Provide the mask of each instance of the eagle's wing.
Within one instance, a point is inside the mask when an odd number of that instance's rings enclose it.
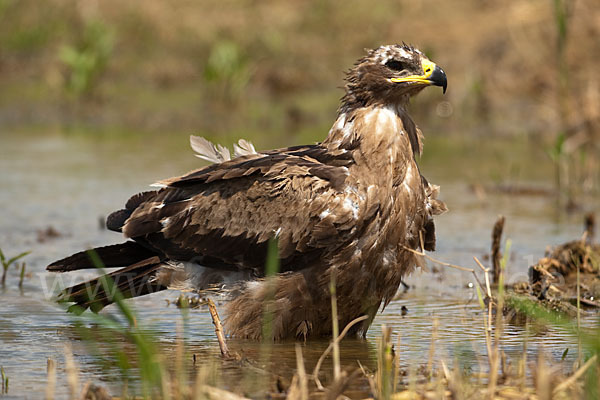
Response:
[[[158,191],[141,193],[131,198],[124,209],[113,213],[106,222],[110,229],[122,231],[127,236],[161,253],[170,260],[193,261],[208,267],[239,270],[250,269],[262,275],[268,239],[278,237],[282,271],[299,269],[319,259],[334,237],[337,244],[344,235],[349,235],[353,213],[339,198],[343,194],[348,165],[352,160],[343,152],[331,153],[319,145],[298,147],[258,154],[251,154],[200,169],[179,177],[158,182],[164,187]],[[333,214],[336,218],[323,218]]]

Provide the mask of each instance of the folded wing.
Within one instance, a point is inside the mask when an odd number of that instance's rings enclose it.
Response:
[[[337,224],[330,219],[321,219],[320,214],[331,204],[334,197],[343,193],[349,159],[344,153],[332,154],[319,145],[298,147],[258,154],[249,154],[200,169],[179,177],[159,182],[160,190],[141,193],[132,197],[123,209],[110,215],[107,222],[109,229],[121,231],[128,237],[171,260],[192,261],[207,267],[229,270],[251,270],[258,276],[262,276],[269,238],[278,237],[282,271],[299,269],[319,259],[330,243],[328,239],[335,235],[337,243],[343,243],[343,235],[350,235],[348,224]],[[337,210],[336,217],[345,221],[344,214],[352,211]]]

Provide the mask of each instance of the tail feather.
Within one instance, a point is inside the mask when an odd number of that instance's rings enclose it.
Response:
[[[145,191],[137,194],[131,197],[127,202],[124,209],[118,210],[112,213],[107,217],[106,222],[106,227],[110,230],[117,232],[122,232],[122,229],[128,219],[136,208],[141,204],[148,201],[158,193],[157,191]]]
[[[129,298],[142,296],[166,289],[166,287],[156,282],[154,278],[157,271],[160,267],[162,263],[159,257],[154,256],[104,276],[111,278],[112,282],[108,287],[104,286],[102,277],[87,281],[65,289],[59,294],[58,299],[61,302],[71,302],[76,303],[69,308],[69,311],[79,312],[89,308],[96,313],[106,306],[113,303],[118,290],[124,298]]]
[[[93,249],[102,261],[104,267],[110,268],[129,266],[151,257],[156,256],[156,254],[135,242],[131,241],[119,244],[101,247]],[[61,272],[65,272],[84,269],[92,269],[97,267],[92,261],[89,256],[88,251],[82,251],[60,260],[54,262],[46,267],[48,271]]]

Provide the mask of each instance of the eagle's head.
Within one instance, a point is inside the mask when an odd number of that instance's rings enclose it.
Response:
[[[387,105],[397,105],[406,103],[409,97],[418,93],[425,87],[432,85],[441,86],[445,93],[447,85],[446,75],[443,70],[432,62],[419,50],[411,46],[405,44],[401,45],[386,45],[369,51],[366,56],[358,60],[354,66],[347,74],[345,87],[346,93],[342,100],[342,108],[367,106],[376,104]]]

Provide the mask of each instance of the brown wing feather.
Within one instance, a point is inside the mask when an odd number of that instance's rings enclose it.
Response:
[[[143,199],[130,214],[121,228],[126,236],[150,245],[172,260],[192,260],[206,266],[224,269],[252,269],[261,276],[266,255],[268,239],[278,235],[282,271],[299,269],[320,257],[325,246],[330,245],[332,235],[338,241],[352,226],[343,215],[352,212],[340,209],[336,214],[339,224],[319,216],[342,191],[347,172],[344,166],[351,160],[342,152],[332,155],[320,146],[314,145],[249,155],[194,171],[181,177],[162,181],[166,187]]]

